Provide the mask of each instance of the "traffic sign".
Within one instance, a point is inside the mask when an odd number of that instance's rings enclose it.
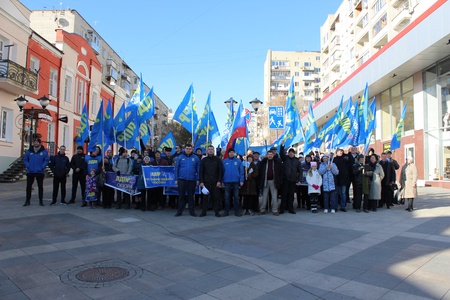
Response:
[[[284,129],[284,107],[282,106],[270,106],[269,108],[268,119],[269,129]]]
[[[250,123],[252,118],[252,114],[250,110],[248,108],[244,108],[245,113],[246,123],[248,124]]]

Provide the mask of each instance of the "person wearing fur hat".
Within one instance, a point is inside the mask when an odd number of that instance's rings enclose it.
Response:
[[[318,196],[320,193],[322,182],[322,177],[319,173],[317,169],[317,162],[311,162],[311,167],[308,171],[306,178],[306,180],[308,184],[308,192],[310,197],[311,207],[311,211],[312,213],[316,213],[318,212],[317,208],[318,204]]]

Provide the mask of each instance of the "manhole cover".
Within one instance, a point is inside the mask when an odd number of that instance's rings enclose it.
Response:
[[[142,276],[142,269],[137,266],[130,264],[120,260],[110,260],[89,264],[88,264],[75,267],[67,271],[60,275],[60,278],[63,283],[69,284],[80,287],[91,287],[96,288],[109,286],[138,277]]]
[[[82,271],[76,274],[76,278],[81,281],[88,282],[99,282],[97,283],[109,282],[122,279],[128,276],[129,274],[128,270],[118,267],[98,267]]]

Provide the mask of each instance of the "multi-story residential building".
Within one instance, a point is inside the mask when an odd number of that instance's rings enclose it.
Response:
[[[93,100],[90,104],[89,112],[92,119],[96,116],[100,99],[110,99],[113,104],[113,113],[117,112],[120,108],[123,102],[128,102],[138,86],[140,78],[131,68],[86,20],[75,10],[66,9],[68,10],[36,10],[31,12],[31,28],[40,34],[51,43],[55,43],[57,36],[54,31],[58,30],[79,35],[88,43],[94,52],[101,68],[101,77],[102,89],[99,88],[96,95],[91,96]],[[168,108],[155,93],[156,116],[153,125],[149,124],[154,130],[153,137],[165,135],[164,129],[167,125]],[[149,86],[145,86],[146,92],[149,90]]]
[[[60,74],[63,52],[38,34],[33,31],[29,39],[28,44],[27,65],[30,71],[37,73],[37,96],[32,93],[28,93],[24,96],[28,101],[24,108],[24,115],[28,117],[23,119],[21,126],[23,130],[22,135],[22,150],[28,149],[31,138],[35,135],[40,138],[50,154],[54,154],[58,146],[65,142],[59,139],[60,135],[58,134],[61,123],[57,120],[62,116],[68,116],[68,114],[60,111]],[[49,100],[49,104],[43,109],[38,100],[45,95]],[[64,126],[73,125],[71,123]]]
[[[289,88],[291,77],[294,76],[294,89],[296,101],[300,114],[308,111],[309,103],[315,103],[321,100],[322,95],[320,77],[321,57],[320,52],[296,52],[276,51],[268,50],[264,67],[264,105],[258,112],[258,122],[261,123],[257,130],[262,130],[264,139],[270,145],[276,138],[283,133],[283,130],[270,130],[268,124],[268,107],[273,106],[285,106]]]
[[[446,0],[421,1],[417,0],[345,0],[334,14],[329,16],[321,29],[322,70],[323,98],[314,108],[314,113],[319,126],[323,125],[334,113],[342,97],[357,99],[362,94],[366,81],[369,86],[369,99],[375,98],[377,109],[377,126],[371,141],[378,153],[390,148],[390,143],[401,114],[402,107],[406,104],[407,108],[400,148],[395,151],[394,157],[401,163],[405,162],[405,157],[411,155],[415,157],[420,179],[430,184],[450,187],[450,117],[450,85],[450,23],[446,20],[450,7],[450,1]]]
[[[37,85],[38,79],[38,75],[35,71],[30,71],[27,62],[28,43],[32,32],[29,25],[29,19],[30,11],[17,1],[8,1],[4,0],[0,8],[0,113],[0,172],[4,171],[11,163],[21,155],[21,142],[23,114],[14,101],[19,95],[33,95],[36,99],[38,96]]]

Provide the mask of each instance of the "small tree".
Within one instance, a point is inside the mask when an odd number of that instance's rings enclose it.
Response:
[[[163,136],[169,132],[172,131],[173,134],[175,138],[177,145],[184,145],[187,143],[191,143],[192,137],[191,138],[191,133],[187,130],[179,123],[175,121],[173,121],[168,123],[168,132],[166,132]]]

